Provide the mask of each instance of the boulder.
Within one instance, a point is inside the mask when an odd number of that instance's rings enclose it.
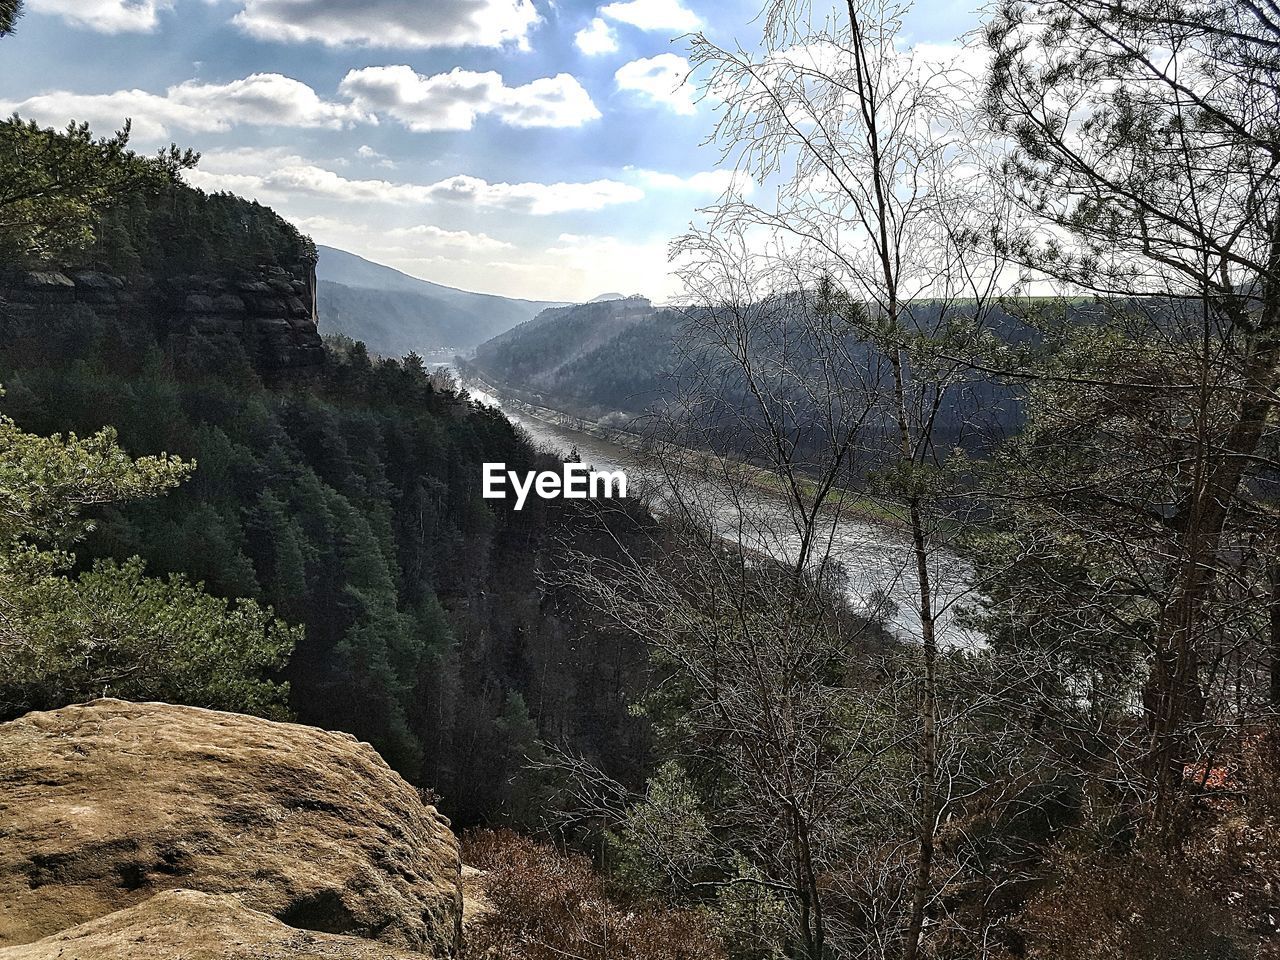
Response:
[[[421,955],[391,949],[384,945],[349,937],[302,931],[285,925],[269,915],[246,907],[238,898],[183,890],[161,892],[136,906],[90,921],[33,943],[0,950],[0,960],[214,960],[306,960],[310,958],[332,958],[336,960],[410,960]]]
[[[397,947],[449,957],[457,949],[461,917],[458,845],[444,820],[368,746],[345,734],[191,707],[100,699],[90,704],[31,714],[0,726],[0,946],[23,944],[137,905],[161,891],[180,888],[238,896],[245,905],[297,928],[376,939]]]
[[[59,304],[73,303],[76,299],[76,285],[70,278],[56,271],[35,271],[20,275],[9,293],[9,298],[15,302]]]
[[[74,276],[74,282],[78,298],[83,301],[104,305],[114,303],[118,294],[123,288],[124,284],[120,278],[107,275],[97,271],[81,271]]]

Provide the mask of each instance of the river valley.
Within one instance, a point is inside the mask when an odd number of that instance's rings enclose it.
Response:
[[[900,637],[919,639],[920,621],[915,600],[914,557],[904,533],[889,525],[846,516],[830,516],[823,522],[818,539],[824,546],[817,551],[844,568],[850,602],[860,609],[877,613]],[[646,491],[654,508],[661,512],[664,500],[672,496],[668,485],[647,474],[631,447],[580,428],[576,419],[542,408],[535,408],[503,395],[501,387],[462,382],[473,399],[498,409],[525,430],[537,445],[561,457],[576,451],[583,462],[599,470],[626,470],[633,488]],[[696,499],[719,534],[764,554],[786,560],[795,558],[800,548],[800,535],[783,500],[761,491],[735,491],[731,499],[723,490],[705,487],[698,489]],[[935,606],[940,612],[938,624],[939,640],[942,646],[971,648],[982,645],[982,637],[958,624],[955,613],[970,593],[970,572],[964,562],[950,552],[938,551],[930,556]]]

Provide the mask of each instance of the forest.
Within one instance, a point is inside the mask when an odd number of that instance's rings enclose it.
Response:
[[[552,310],[479,348],[478,368],[533,394],[636,417],[637,464],[653,482],[623,505],[532,500],[523,512],[479,497],[480,464],[553,465],[512,423],[410,354],[390,360],[345,337],[328,338],[318,369],[268,377],[238,340],[72,301],[0,313],[0,711],[5,717],[107,693],[297,719],[361,736],[465,829],[465,852],[500,907],[470,945],[476,956],[760,960],[1249,960],[1274,956],[1280,937],[1280,129],[1280,17],[1273,4],[1212,0],[1006,2],[988,9],[964,70],[905,42],[902,7],[876,0],[833,7],[767,3],[757,50],[686,37],[694,74],[720,105],[711,141],[740,180],[672,248],[688,297],[674,310],[625,312],[616,301]],[[145,287],[182,273],[287,268],[310,254],[309,240],[265,207],[182,184],[198,155],[175,147],[148,158],[79,124],[58,132],[15,118],[0,124],[0,256],[6,284],[35,268],[104,271]],[[839,546],[850,528],[873,563],[853,564]],[[889,629],[891,606],[907,605],[911,629]],[[0,5],[0,35],[14,27],[12,2]]]

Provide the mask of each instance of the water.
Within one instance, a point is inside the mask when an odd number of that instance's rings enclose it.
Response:
[[[892,527],[851,518],[828,517],[820,528],[821,553],[840,564],[846,572],[848,597],[856,608],[877,612],[891,629],[904,638],[919,640],[921,631],[917,604],[914,554],[908,537]],[[695,498],[719,536],[738,542],[756,552],[791,562],[799,555],[802,541],[784,501],[763,492],[736,490],[731,501],[725,492],[704,484]],[[646,484],[661,510],[662,489],[636,462],[631,450],[624,445],[534,415],[525,406],[507,402],[490,390],[468,385],[468,393],[477,401],[500,410],[528,433],[536,445],[558,456],[566,456],[575,449],[583,462],[599,470],[626,470],[633,487]],[[972,574],[958,557],[938,550],[930,558],[939,642],[943,647],[980,647],[983,638],[955,622],[956,605],[966,599]]]

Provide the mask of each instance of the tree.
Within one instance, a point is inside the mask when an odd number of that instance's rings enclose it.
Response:
[[[708,93],[723,102],[716,136],[739,175],[772,186],[764,200],[734,186],[710,212],[708,225],[677,243],[691,302],[675,378],[675,399],[657,428],[665,497],[707,558],[682,580],[715,599],[693,598],[711,609],[676,655],[671,641],[649,640],[684,672],[702,676],[696,702],[707,702],[706,728],[734,741],[744,764],[779,768],[742,793],[791,827],[786,871],[765,870],[798,903],[798,936],[803,956],[817,958],[834,946],[822,875],[857,847],[872,860],[870,839],[837,836],[837,810],[854,819],[857,805],[874,805],[857,784],[872,766],[894,771],[877,785],[912,796],[910,826],[916,849],[906,908],[873,934],[848,923],[844,935],[900,941],[904,957],[916,957],[927,911],[935,902],[934,839],[946,807],[938,684],[942,625],[953,596],[938,583],[949,529],[963,511],[946,474],[951,447],[975,444],[979,413],[961,399],[973,372],[953,356],[983,338],[1004,279],[1004,253],[989,242],[1002,228],[1002,208],[979,202],[985,184],[952,174],[972,162],[973,138],[954,110],[951,71],[898,46],[902,7],[893,3],[846,3],[840,21],[822,24],[792,3],[768,6],[763,54],[755,56],[694,37],[692,58]],[[868,696],[866,652],[822,612],[844,591],[837,570],[839,522],[871,506],[906,529],[910,544],[900,573],[912,587],[897,599],[909,609],[919,646],[895,649],[893,674],[913,676],[914,715],[851,713],[848,696]],[[780,534],[772,509],[760,510],[749,473],[717,461],[691,464],[687,448],[722,451],[762,469],[769,491],[779,494],[789,528]],[[788,574],[775,580],[753,570],[758,552],[781,560]],[[714,699],[747,704],[777,722],[759,723]],[[878,843],[905,825],[890,815]],[[912,743],[914,766],[891,764]],[[888,584],[856,584],[851,590],[866,595]],[[668,603],[689,599],[682,590],[669,590]],[[888,682],[875,695],[901,694]]]
[[[1067,330],[1053,366],[1027,375],[1042,382],[1041,452],[1080,442],[1055,472],[1042,475],[1035,494],[1061,557],[1082,530],[1096,529],[1105,560],[1055,592],[1040,580],[1041,599],[1024,607],[1079,607],[1107,614],[1145,658],[1142,699],[1148,735],[1141,764],[1153,823],[1169,827],[1186,764],[1196,762],[1201,726],[1220,705],[1209,685],[1223,680],[1222,665],[1238,660],[1238,639],[1252,632],[1249,600],[1267,578],[1258,558],[1275,544],[1276,513],[1255,490],[1254,478],[1274,468],[1274,414],[1280,380],[1280,129],[1280,19],[1272,5],[1229,2],[1053,0],[1001,6],[985,32],[992,57],[986,107],[996,132],[1012,144],[1006,169],[1011,197],[1029,216],[1029,233],[1011,248],[1022,262],[1075,292],[1094,292],[1104,298],[1087,331]]]
[[[87,697],[107,695],[163,700],[270,715],[282,715],[287,690],[268,675],[282,667],[301,631],[288,627],[250,601],[232,603],[212,597],[179,575],[163,581],[145,577],[142,562],[102,563],[76,577],[69,574],[75,558],[63,549],[91,528],[82,513],[92,507],[155,496],[179,484],[191,471],[192,465],[168,456],[131,459],[121,450],[109,428],[89,438],[70,436],[41,437],[21,431],[11,419],[0,415],[0,677],[0,712],[11,716],[28,710],[57,707]]]
[[[177,182],[180,172],[195,166],[199,154],[173,146],[148,159],[129,151],[130,123],[110,137],[94,138],[87,123],[72,123],[61,133],[15,117],[0,122],[0,262],[12,264],[56,262],[93,244],[95,228],[106,209],[128,197],[152,192]]]
[[[22,15],[22,0],[0,0],[0,38],[14,32],[18,18]]]

